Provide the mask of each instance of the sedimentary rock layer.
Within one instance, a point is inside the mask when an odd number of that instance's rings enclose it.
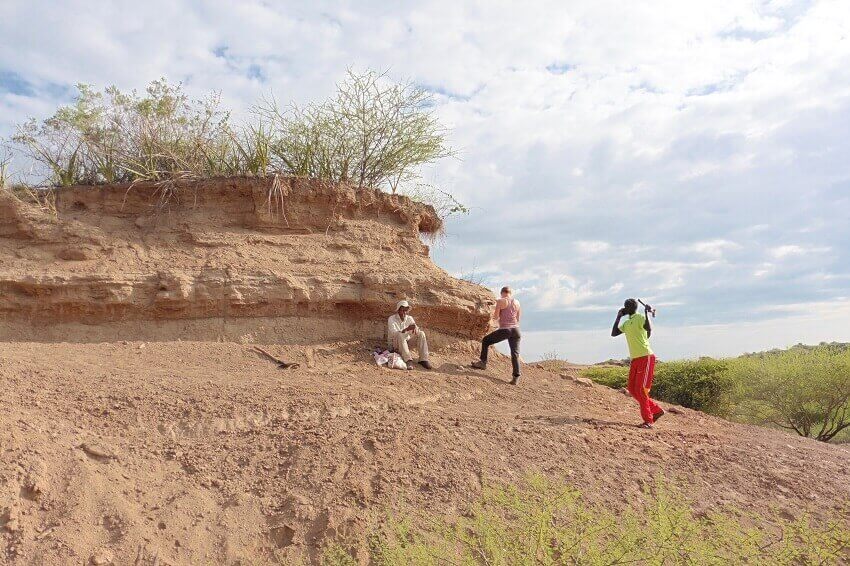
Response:
[[[57,193],[55,214],[44,212],[5,195],[0,202],[0,339],[99,341],[111,337],[151,339],[159,334],[164,339],[235,339],[260,333],[268,340],[296,343],[356,337],[382,337],[385,319],[402,297],[413,302],[416,319],[442,337],[477,339],[487,328],[487,308],[492,299],[485,288],[455,279],[434,265],[420,235],[438,233],[442,224],[433,209],[400,196],[297,179],[258,179],[230,178],[176,184],[147,184],[64,188]]]

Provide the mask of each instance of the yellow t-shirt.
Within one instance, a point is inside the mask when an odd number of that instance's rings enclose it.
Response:
[[[630,357],[632,359],[643,357],[653,354],[649,342],[649,338],[646,329],[644,328],[645,316],[637,313],[621,324],[620,329],[625,335],[627,340]]]

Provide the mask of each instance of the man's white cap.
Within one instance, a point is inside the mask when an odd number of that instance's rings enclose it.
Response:
[[[402,300],[397,303],[396,307],[396,311],[403,307],[407,308],[411,308],[407,300]]]

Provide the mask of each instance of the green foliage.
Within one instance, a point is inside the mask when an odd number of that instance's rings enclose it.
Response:
[[[727,371],[728,362],[709,358],[701,358],[695,361],[691,360],[659,363],[656,368],[652,393],[658,398],[668,402],[715,414],[726,414],[729,402],[728,395],[733,386],[732,379]]]
[[[778,350],[721,360],[709,358],[657,363],[651,396],[659,400],[746,422],[785,428],[822,441],[845,439],[850,433],[850,349],[841,344],[823,344],[815,347],[796,346],[788,350]],[[584,369],[583,375],[600,384],[615,388],[627,387],[628,367],[596,367]]]
[[[629,368],[617,366],[615,367],[605,367],[593,366],[582,371],[582,375],[598,383],[612,388],[619,389],[627,387],[628,380]]]
[[[228,113],[220,110],[218,96],[210,96],[207,100],[190,101],[179,86],[169,85],[164,79],[151,83],[143,96],[135,92],[125,93],[113,86],[99,92],[86,85],[78,85],[78,95],[74,104],[59,108],[55,114],[40,124],[33,120],[21,125],[13,139],[32,160],[46,167],[47,184],[58,186],[187,178],[239,173],[238,161],[234,159]]]
[[[41,122],[32,120],[20,125],[13,139],[20,151],[41,167],[38,184],[56,187],[73,185],[149,181],[159,182],[161,199],[165,203],[177,190],[178,180],[240,175],[262,176],[283,174],[384,189],[394,193],[403,188],[415,199],[432,204],[441,216],[467,212],[466,208],[445,191],[419,182],[418,168],[453,153],[445,145],[445,133],[432,111],[433,102],[429,93],[411,83],[394,84],[383,75],[369,71],[360,74],[349,72],[347,79],[338,85],[337,94],[326,101],[282,110],[272,97],[255,108],[255,121],[233,127],[229,113],[221,109],[219,96],[213,94],[202,100],[190,100],[180,85],[171,85],[164,79],[150,83],[144,94],[126,93],[113,86],[101,92],[81,83],[74,104],[60,107],[54,115]],[[6,163],[0,159],[0,182],[5,175]]]
[[[280,170],[289,174],[355,184],[358,188],[369,187],[383,188],[395,193],[401,186],[417,181],[416,168],[452,154],[445,144],[445,133],[431,110],[433,102],[430,94],[412,83],[395,84],[388,81],[385,75],[370,71],[359,73],[349,71],[347,79],[337,86],[337,95],[329,100],[300,107],[281,108],[273,98],[266,100],[255,108],[256,114],[269,123],[276,133],[272,153]],[[454,200],[455,212],[466,210]]]
[[[737,385],[735,394],[738,405],[736,413],[739,418],[761,424],[771,424],[794,431],[801,435],[824,441],[830,441],[843,430],[850,428],[850,350],[833,346],[823,346],[812,350],[793,348],[785,352],[738,358],[731,364],[730,373]]]
[[[340,544],[336,541],[330,541],[324,548],[321,558],[321,562],[322,566],[359,566],[357,560]]]
[[[274,143],[274,139],[268,127],[263,122],[256,125],[245,125],[239,132],[230,131],[229,135],[234,151],[225,156],[233,161],[225,168],[231,171],[236,171],[249,175],[261,177],[266,176],[272,169],[272,147]]]
[[[415,201],[433,206],[437,214],[441,218],[446,218],[453,215],[470,213],[468,208],[458,201],[449,193],[439,188],[429,184],[423,183],[416,183],[416,184],[405,186],[400,192]]]
[[[805,517],[796,521],[752,516],[740,520],[736,514],[711,513],[697,516],[681,495],[661,481],[645,492],[643,502],[619,511],[585,501],[579,492],[567,484],[532,475],[520,485],[497,484],[487,487],[478,501],[461,517],[448,519],[428,513],[415,519],[389,517],[369,537],[369,563],[384,566],[402,564],[425,565],[450,564],[479,565],[627,564],[716,564],[743,563],[788,565],[809,563],[836,564],[850,557],[850,524],[837,522],[814,525]],[[332,543],[325,554],[325,564],[350,564],[351,557],[336,543]]]

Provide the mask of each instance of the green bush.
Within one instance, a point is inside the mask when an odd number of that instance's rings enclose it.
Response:
[[[620,511],[586,501],[579,492],[567,484],[534,475],[518,486],[502,484],[487,487],[480,498],[465,515],[449,519],[429,513],[398,519],[390,516],[369,536],[369,562],[376,565],[428,565],[449,564],[506,566],[572,564],[602,565],[613,564],[731,564],[746,563],[780,565],[787,564],[838,564],[850,558],[850,526],[846,521],[815,525],[805,517],[793,522],[779,518],[713,513],[697,516],[680,494],[659,480],[644,495],[643,501]],[[336,540],[329,545],[323,561],[327,566],[352,564],[352,558]]]
[[[213,95],[202,101],[192,101],[183,92],[181,87],[169,85],[165,80],[151,82],[144,96],[135,92],[125,93],[113,86],[99,92],[86,85],[79,85],[75,104],[59,108],[55,114],[41,123],[31,120],[19,126],[13,139],[28,157],[45,168],[46,185],[60,186],[200,177],[240,173],[239,161],[233,151],[228,113],[220,110],[218,97]]]
[[[728,393],[731,387],[731,381],[728,375],[726,362],[705,358],[694,361],[659,362],[656,366],[652,392],[652,398],[719,415],[726,410]],[[627,387],[629,367],[592,367],[584,370],[583,375],[600,384],[617,389]]]
[[[711,358],[701,358],[697,360],[678,361],[659,363],[656,368],[653,389],[653,396],[661,400],[706,412],[723,415],[727,413],[732,385],[732,379],[727,370],[728,363],[723,360],[715,360]]]
[[[801,435],[828,442],[850,427],[850,350],[837,346],[825,345],[813,349],[793,348],[784,352],[742,357],[730,362],[730,375],[736,385],[734,393],[737,403],[736,414],[738,418],[759,424],[773,425],[794,431]]]
[[[787,350],[779,350],[720,360],[709,358],[657,363],[651,397],[659,400],[750,423],[780,427],[823,441],[850,439],[850,350],[844,344],[823,344],[815,347],[797,346]],[[600,384],[615,388],[627,387],[628,367],[592,367],[584,370],[583,375]]]
[[[582,375],[590,379],[595,382],[612,388],[619,389],[627,387],[629,371],[629,367],[590,367],[582,371]]]

